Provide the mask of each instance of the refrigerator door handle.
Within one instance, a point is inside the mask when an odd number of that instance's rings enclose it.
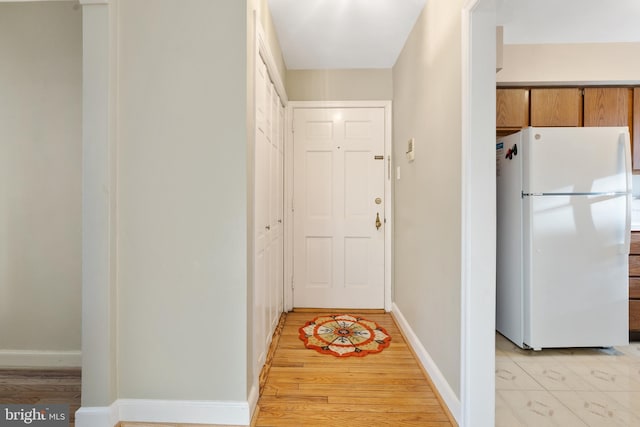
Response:
[[[631,226],[631,199],[632,195],[629,193],[625,194],[626,210],[625,226],[624,235],[624,242],[619,251],[620,254],[627,255],[630,253]]]
[[[631,170],[631,163],[630,146],[627,132],[621,132],[619,136],[619,144],[621,145],[624,155],[625,174],[626,188],[626,192],[629,193],[631,192],[632,181]]]
[[[626,190],[626,216],[625,225],[624,244],[620,251],[621,254],[629,254],[630,250],[631,224],[631,183],[632,179],[631,174],[631,166],[630,145],[627,132],[621,132],[619,136],[619,142],[622,148],[624,154],[624,158]]]

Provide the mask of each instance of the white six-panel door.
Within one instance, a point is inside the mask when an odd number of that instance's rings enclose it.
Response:
[[[261,367],[264,363],[271,338],[283,309],[283,254],[284,250],[283,223],[283,198],[284,108],[269,76],[266,66],[259,56],[256,71],[256,123],[255,146],[255,188],[254,207],[255,211],[254,222],[255,244],[254,263],[254,350],[257,357],[257,366]]]
[[[293,124],[294,176],[294,263],[294,307],[343,308],[384,308],[385,296],[384,279],[385,191],[385,163],[384,159],[385,117],[384,108],[304,108],[294,110]]]

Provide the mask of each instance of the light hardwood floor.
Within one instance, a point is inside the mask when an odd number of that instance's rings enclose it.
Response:
[[[81,369],[0,369],[0,402],[6,404],[68,404],[70,408],[70,427],[75,426],[75,412],[80,407],[81,389]]]
[[[306,349],[299,337],[298,329],[316,316],[324,313],[288,313],[263,393],[258,402],[258,411],[252,424],[257,427],[304,426],[347,426],[351,427],[364,426],[437,426],[441,427],[453,425],[451,420],[390,315],[367,313],[362,316],[383,326],[392,337],[391,346],[380,353],[361,357],[338,358]]]
[[[366,313],[361,316],[382,325],[392,337],[391,345],[380,353],[361,357],[338,358],[307,349],[299,338],[299,328],[318,315],[327,313],[297,312],[287,314],[273,357],[252,425],[256,427],[294,426],[299,427],[351,427],[454,426],[453,418],[447,413],[390,315],[386,314]],[[39,370],[0,369],[0,403],[69,403],[72,416],[80,405],[80,369]],[[119,427],[195,427],[194,425],[167,423],[139,423],[121,422]]]

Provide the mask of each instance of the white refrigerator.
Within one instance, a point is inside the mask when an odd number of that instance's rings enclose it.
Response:
[[[498,138],[496,148],[497,180],[497,274],[496,329],[520,347],[535,349],[562,347],[605,347],[628,344],[628,258],[630,242],[631,207],[631,155],[628,129],[621,127],[599,128],[527,128],[515,134]]]

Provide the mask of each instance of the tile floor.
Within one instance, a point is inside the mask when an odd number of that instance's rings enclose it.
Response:
[[[551,426],[571,427],[576,426],[602,427],[607,426],[640,426],[640,342],[633,342],[629,346],[601,349],[546,349],[538,352],[522,350],[500,334],[496,334],[496,426],[505,427],[530,426],[534,427]]]

